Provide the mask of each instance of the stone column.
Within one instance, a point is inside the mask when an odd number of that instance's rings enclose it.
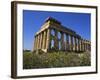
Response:
[[[71,34],[70,38],[71,36],[70,40],[71,39],[70,43],[71,49],[72,52],[73,50],[73,36]]]
[[[85,52],[85,41],[83,39],[83,48]]]
[[[42,39],[42,33],[40,33],[40,44],[39,48],[41,49],[41,45]]]
[[[43,49],[45,49],[46,41],[46,31],[44,31],[43,34]]]
[[[79,37],[79,51],[81,51],[81,39]]]
[[[87,45],[86,49],[88,52],[88,44],[89,44],[87,40],[86,46]]]
[[[80,39],[78,37],[78,51],[80,51]]]
[[[81,38],[81,51],[83,51],[83,43]]]
[[[84,40],[84,48],[86,52],[86,40]]]
[[[90,44],[88,44],[88,51],[90,51]]]
[[[37,36],[35,36],[36,41],[35,42],[35,51],[37,48]]]
[[[40,42],[41,46],[41,49],[43,49],[43,32],[41,32],[41,44]]]
[[[71,51],[71,36],[69,34],[69,51]]]
[[[44,49],[44,30],[42,33],[42,49]]]
[[[74,37],[75,49],[76,52],[77,50],[77,42],[76,37]]]
[[[61,32],[61,50],[64,50],[64,34],[65,33]]]
[[[35,42],[35,51],[37,48],[37,36],[35,36],[36,41]]]
[[[38,46],[39,38],[37,34],[37,44],[36,42],[37,46],[36,44],[36,49],[38,49]]]
[[[82,38],[82,51],[84,51],[84,40]]]
[[[82,38],[80,44],[81,42],[81,52],[82,50]]]
[[[40,34],[38,34],[38,50],[40,46]]]
[[[34,43],[33,52],[36,48],[36,35],[34,38]]]
[[[38,34],[39,38],[38,47],[39,50],[40,48],[40,34]]]
[[[59,45],[58,44],[58,34],[57,30],[54,30],[55,32],[54,44],[54,47],[58,50]]]
[[[69,37],[67,33],[66,36],[66,50],[69,51]]]
[[[84,41],[84,52],[86,48],[85,41],[84,39]]]
[[[46,43],[47,39],[47,28],[45,31],[45,42],[44,49],[46,49],[46,47],[47,41]]]
[[[51,35],[50,32],[51,34],[51,29],[49,27],[47,30],[47,35],[46,46],[46,50],[49,51],[51,46],[51,38],[50,40]]]
[[[81,39],[79,39],[80,43],[79,41],[80,52],[81,50]]]
[[[88,48],[88,40],[87,43],[87,51],[89,51]]]

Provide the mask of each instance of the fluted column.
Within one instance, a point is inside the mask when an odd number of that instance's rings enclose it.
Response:
[[[72,52],[73,50],[73,36],[69,36],[72,38],[69,39],[71,39],[70,43],[71,49]]]
[[[85,47],[85,39],[84,42],[84,52],[86,48]]]
[[[91,49],[91,43],[89,43],[88,48],[89,46],[89,52]]]
[[[81,38],[81,51],[83,51],[83,43]]]
[[[80,52],[81,50],[81,38],[80,40]]]
[[[47,37],[47,30],[45,30],[45,42],[44,49],[46,49],[46,45],[47,41],[46,43]]]
[[[33,52],[36,48],[36,35],[34,38],[34,43]]]
[[[87,49],[88,51],[88,46],[89,44],[87,40],[87,42]]]
[[[45,49],[45,45],[46,39],[46,31],[44,31],[43,34],[43,49]]]
[[[74,41],[75,47],[75,51],[77,51],[77,42],[76,37],[74,37]]]
[[[83,39],[83,48],[85,52],[85,41]]]
[[[87,44],[87,40],[86,43],[86,52],[88,49]]]
[[[69,48],[69,37],[67,33],[66,35],[66,49],[68,52]]]
[[[44,49],[44,30],[42,33],[43,37],[42,35],[43,38],[42,39],[42,49]]]
[[[38,48],[39,40],[39,36],[37,34],[37,50]]]
[[[80,41],[78,37],[78,51],[80,51]]]
[[[41,49],[41,45],[42,39],[42,33],[40,33],[40,44],[39,48]]]
[[[80,51],[80,39],[78,39],[78,49],[79,47],[78,51]]]
[[[35,36],[36,41],[35,42],[35,51],[37,48],[37,36]]]
[[[43,32],[41,32],[41,44],[40,42],[41,46],[41,49],[43,49]]]
[[[40,34],[37,36],[39,36],[39,40],[38,49],[40,49]]]
[[[37,36],[35,36],[36,41],[35,42],[35,49],[37,49]]]
[[[84,48],[86,52],[86,40],[84,40]]]
[[[58,50],[59,45],[58,44],[58,34],[57,30],[54,30],[55,32],[54,44],[54,47]]]
[[[65,33],[61,32],[61,50],[64,50],[64,34]]]
[[[51,34],[49,33],[51,33],[51,29],[47,29],[47,34],[46,47],[47,51],[49,51],[51,46],[51,39],[50,38]]]
[[[38,48],[39,50],[40,42],[40,34],[38,34]]]
[[[71,35],[69,35],[69,51],[71,51]]]

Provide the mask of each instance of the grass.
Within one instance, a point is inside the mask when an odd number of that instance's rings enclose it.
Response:
[[[33,53],[29,51],[24,51],[23,56],[23,68],[26,69],[42,68],[47,68],[62,67],[69,67],[84,66],[90,66],[91,64],[90,53],[88,52],[81,53],[67,52],[58,51],[58,52],[45,53],[44,54],[41,50],[37,52],[33,52]]]

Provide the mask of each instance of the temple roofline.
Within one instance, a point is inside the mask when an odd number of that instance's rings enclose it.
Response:
[[[45,22],[52,21],[58,24],[61,24],[61,22],[57,20],[52,17],[47,17],[49,18],[46,18]]]

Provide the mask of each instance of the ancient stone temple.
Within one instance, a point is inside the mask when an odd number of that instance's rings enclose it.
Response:
[[[91,47],[91,42],[82,38],[81,36],[74,31],[68,28],[63,26],[59,21],[51,17],[48,17],[45,21],[40,30],[35,34],[34,41],[34,46],[33,50],[37,50],[40,49],[44,51],[44,52],[53,51],[53,50],[58,51],[58,50],[65,51],[74,51],[78,52],[83,51],[90,51]]]

